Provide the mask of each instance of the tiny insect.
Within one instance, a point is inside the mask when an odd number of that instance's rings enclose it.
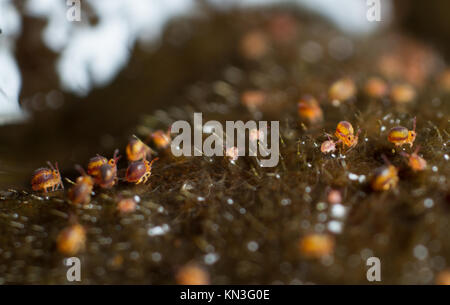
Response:
[[[327,197],[329,203],[332,204],[337,204],[342,202],[342,196],[340,191],[338,190],[330,190]]]
[[[335,151],[336,149],[336,144],[340,143],[342,141],[340,140],[336,141],[336,142],[332,140],[329,134],[326,134],[328,138],[328,140],[324,141],[321,145],[321,152],[325,154],[327,154]]]
[[[276,43],[280,45],[288,45],[293,42],[296,38],[298,34],[298,24],[294,17],[289,14],[284,13],[280,13],[275,15],[269,19],[268,28],[268,32],[270,35],[272,40]]]
[[[255,111],[261,107],[266,102],[267,96],[263,91],[259,90],[248,90],[244,92],[243,92],[241,96],[241,101],[244,106],[250,111]]]
[[[399,104],[404,104],[412,102],[416,97],[416,93],[415,88],[408,84],[397,84],[391,87],[391,97],[394,103]]]
[[[119,152],[117,148],[114,153],[113,158],[108,161],[105,157],[98,155],[95,157],[91,158],[89,162],[88,167],[87,173],[94,178],[94,182],[98,185],[103,188],[109,188],[113,186],[116,182],[117,178],[117,162],[120,158],[120,156],[117,156]]]
[[[101,166],[108,163],[108,159],[102,156],[98,155],[90,159],[87,168],[87,174],[93,177],[97,177],[99,173],[99,170]]]
[[[75,165],[76,169],[80,172],[81,176],[78,177],[74,185],[69,189],[68,196],[70,201],[74,204],[79,204],[84,205],[90,202],[92,190],[94,185],[94,179],[88,175],[80,165]]]
[[[335,101],[344,101],[348,100],[352,98],[356,95],[356,91],[357,91],[354,81],[349,78],[342,78],[332,84],[329,90],[329,96],[330,100]]]
[[[137,161],[151,156],[151,149],[143,142],[138,138],[134,135],[129,141],[126,150],[127,157],[129,161]]]
[[[405,144],[409,144],[411,148],[412,147],[416,137],[416,118],[414,118],[413,121],[413,130],[409,130],[406,128],[401,126],[393,127],[389,132],[388,137],[388,141],[392,143],[396,146],[401,146]]]
[[[298,105],[298,113],[300,117],[301,118],[308,121],[313,124],[319,122],[323,120],[323,113],[318,102],[313,96],[309,95],[305,95],[299,100]]]
[[[137,205],[135,200],[131,198],[124,198],[119,201],[117,205],[117,209],[119,213],[124,214],[128,213],[133,212],[136,210],[136,205]]]
[[[368,79],[365,85],[365,92],[369,97],[376,98],[381,98],[385,96],[388,92],[388,87],[385,81],[382,79],[378,77],[370,77],[372,78]]]
[[[155,144],[158,149],[166,149],[171,143],[170,127],[169,130],[165,132],[161,130],[158,130],[154,132],[151,134],[151,138],[153,139],[153,143]]]
[[[420,149],[420,146],[418,146],[415,151],[411,154],[405,153],[406,152],[401,152],[402,155],[408,159],[408,164],[414,172],[415,171],[421,171],[427,168],[427,164],[426,160],[419,156],[418,153]]]
[[[57,247],[59,252],[65,255],[73,255],[84,249],[85,245],[86,237],[86,232],[83,226],[79,224],[75,224],[70,226],[69,226],[64,229],[58,234],[57,239]]]
[[[450,92],[450,69],[447,68],[447,69],[442,72],[438,78],[438,82],[439,86],[440,89],[446,92]]]
[[[385,191],[390,189],[396,186],[399,180],[398,175],[398,169],[390,163],[386,156],[382,155],[382,157],[386,164],[383,166],[376,169],[373,177],[371,186],[373,190],[378,191]]]
[[[242,38],[240,42],[240,47],[242,55],[246,58],[252,60],[257,60],[263,57],[270,50],[268,38],[264,32],[260,30],[254,30],[245,34]]]
[[[150,162],[145,159],[141,161],[138,161],[131,163],[127,169],[126,174],[126,181],[132,183],[138,184],[143,183],[145,184],[151,175],[152,164],[160,158],[155,158]]]
[[[436,277],[435,282],[438,285],[450,285],[450,269],[445,269],[438,273]]]
[[[60,172],[58,167],[58,163],[56,162],[54,167],[48,160],[47,164],[51,167],[49,168],[40,168],[35,171],[32,177],[31,183],[33,191],[43,191],[46,193],[49,191],[55,191],[60,187],[64,190],[64,186],[62,182]]]
[[[108,163],[106,164],[105,164],[100,167],[98,176],[95,179],[95,183],[102,188],[106,188],[107,189],[113,187],[117,182],[117,168],[116,166],[112,166]]]
[[[335,246],[335,242],[333,236],[328,234],[316,233],[310,233],[302,238],[299,243],[299,247],[300,253],[304,256],[308,258],[320,258],[332,254],[334,250]]]
[[[183,285],[208,285],[210,282],[210,277],[207,271],[203,268],[198,265],[193,263],[188,264],[179,269],[176,275],[176,280],[178,284]]]
[[[343,121],[339,122],[336,129],[335,135],[345,146],[352,147],[354,146],[358,143],[359,135],[361,131],[360,128],[355,136],[354,131],[354,129],[351,123],[350,123],[346,121]]]

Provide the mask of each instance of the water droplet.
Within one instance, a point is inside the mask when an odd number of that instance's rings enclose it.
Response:
[[[320,202],[316,205],[318,206],[316,207],[318,211],[322,211],[326,209],[327,208],[327,204],[324,202]]]
[[[424,245],[418,244],[420,245],[415,246],[413,252],[415,257],[420,260],[425,260],[428,255],[428,250]]]
[[[334,220],[333,220],[328,223],[328,229],[330,232],[337,233],[337,234],[342,232],[343,226],[342,222]]]
[[[433,207],[434,203],[434,201],[432,199],[428,198],[424,200],[424,205],[426,208],[430,208]]]
[[[333,204],[331,208],[331,216],[337,218],[344,218],[347,212],[346,209],[346,207],[341,204]]]
[[[218,261],[219,257],[216,253],[209,253],[204,256],[204,260],[205,264],[210,265],[211,265]]]
[[[353,180],[358,180],[359,176],[353,173],[349,173],[348,175],[349,179],[355,181]]]
[[[291,200],[289,198],[285,198],[280,201],[281,205],[286,206],[286,205],[290,205],[291,204]]]
[[[162,235],[169,231],[169,226],[166,224],[165,224],[161,226],[157,226],[148,229],[147,234],[150,236],[157,236]]]
[[[258,243],[254,241],[250,241],[249,243],[248,241],[247,247],[249,251],[253,252],[257,251],[259,247]]]
[[[161,261],[162,257],[160,253],[158,252],[153,252],[151,256],[153,261],[156,262],[157,262]]]
[[[318,221],[321,222],[325,222],[327,219],[327,214],[323,213],[319,213],[317,217]]]

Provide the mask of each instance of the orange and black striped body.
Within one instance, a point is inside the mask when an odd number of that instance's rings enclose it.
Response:
[[[388,141],[392,143],[396,146],[401,146],[405,144],[409,144],[411,147],[416,137],[416,135],[415,131],[410,131],[406,128],[401,126],[398,126],[391,129],[388,135]]]
[[[119,151],[116,149],[113,156],[109,161],[104,157],[98,155],[90,160],[88,166],[88,175],[92,176],[96,185],[98,185],[102,188],[111,188],[117,181],[117,162],[120,158],[120,156],[117,156]]]
[[[323,120],[323,114],[322,109],[321,109],[319,104],[315,98],[309,95],[305,95],[307,96],[302,97],[298,103],[298,111],[299,117],[313,124],[319,122]]]
[[[342,141],[343,145],[350,147],[355,146],[358,142],[358,137],[360,130],[358,130],[358,134],[354,136],[354,129],[351,123],[350,123],[346,121],[342,121],[340,122],[339,122],[336,129],[335,136],[341,141]]]
[[[392,165],[389,164],[376,169],[372,182],[372,188],[376,191],[385,191],[396,186],[398,182],[399,178],[398,177],[398,171],[396,167]]]
[[[31,181],[32,189],[35,191],[43,191],[46,193],[49,191],[54,191],[61,187],[63,189],[64,187],[61,178],[59,170],[56,162],[56,167],[54,167],[49,163],[51,168],[41,168],[37,169],[34,173]]]
[[[148,180],[151,175],[151,171],[153,162],[157,161],[159,159],[157,157],[150,162],[146,160],[138,161],[131,163],[127,169],[126,174],[126,178],[127,182],[138,184],[143,183],[145,184]]]
[[[352,136],[354,133],[354,129],[351,123],[350,123],[346,121],[340,121],[337,126],[335,135],[340,139],[346,136],[351,134]]]
[[[141,160],[147,157],[150,157],[150,148],[141,141],[140,139],[134,137],[129,140],[126,150],[127,157],[129,161],[136,161]]]
[[[87,174],[93,177],[97,177],[99,174],[99,170],[101,166],[108,163],[108,161],[105,157],[98,155],[90,159],[87,168]]]
[[[91,198],[91,194],[93,189],[94,184],[94,180],[90,176],[86,175],[81,175],[83,176],[78,177],[76,181],[75,185],[72,186],[68,193],[68,196],[70,200],[73,204],[80,204],[84,205],[89,203]]]
[[[414,118],[413,121],[413,130],[409,130],[406,128],[401,126],[393,127],[389,132],[388,137],[388,141],[392,143],[396,146],[401,146],[405,144],[409,144],[411,148],[412,147],[416,137],[416,118]]]

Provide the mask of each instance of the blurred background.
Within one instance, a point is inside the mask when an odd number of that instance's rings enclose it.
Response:
[[[44,159],[61,159],[69,161],[84,160],[94,151],[103,152],[120,144],[133,129],[142,114],[171,103],[181,85],[214,73],[232,53],[236,47],[229,42],[236,41],[237,33],[227,29],[227,14],[231,16],[241,11],[284,6],[291,10],[302,9],[325,19],[345,34],[337,39],[335,44],[346,44],[345,37],[365,37],[388,26],[392,19],[392,3],[388,0],[381,0],[381,22],[368,22],[367,17],[368,2],[360,0],[333,1],[329,0],[294,0],[290,1],[250,0],[245,1],[189,0],[150,1],[144,0],[94,0],[72,1],[50,0],[28,0],[24,1],[0,0],[0,126],[0,136],[3,144],[0,149],[0,187],[23,186],[23,178]],[[209,22],[218,26],[202,27]],[[68,151],[74,142],[79,144]]]
[[[208,0],[129,1],[115,0],[85,0],[81,1],[31,0],[22,1],[0,0],[0,126],[0,134],[3,144],[0,148],[1,171],[0,182],[19,184],[23,176],[11,174],[20,172],[24,174],[36,166],[36,160],[60,157],[59,147],[66,147],[75,141],[81,145],[62,155],[65,160],[86,159],[89,150],[109,150],[118,145],[137,123],[141,114],[170,103],[182,84],[205,77],[223,64],[225,59],[233,53],[236,46],[228,44],[239,34],[226,29],[226,13],[230,16],[239,12],[274,6],[286,7],[290,10],[300,9],[325,20],[341,32],[333,44],[344,49],[350,39],[375,40],[383,34],[398,31],[417,37],[440,50],[444,57],[449,53],[448,38],[450,31],[450,23],[446,17],[447,5],[445,1],[429,3],[411,0],[381,0],[381,21],[370,22],[367,18],[367,12],[373,1],[357,0],[300,0],[282,1],[264,0],[228,1]],[[218,26],[205,28],[200,25],[209,22]],[[217,35],[211,35],[214,27]],[[79,4],[80,12],[74,11]],[[28,156],[31,149],[34,157]],[[72,19],[79,16],[79,21]]]
[[[441,0],[430,4],[412,0],[389,1],[381,0],[380,21],[368,21],[367,11],[376,1],[354,0],[335,1],[331,0],[295,0],[287,1],[253,0],[242,1],[192,0],[148,1],[98,0],[69,1],[51,0],[30,0],[22,1],[0,0],[0,126],[0,135],[3,144],[0,148],[0,186],[23,185],[23,179],[42,159],[85,160],[92,151],[108,151],[121,144],[134,129],[143,115],[161,106],[175,103],[174,98],[188,82],[210,77],[233,55],[238,47],[239,33],[228,25],[232,16],[261,9],[293,11],[301,10],[337,29],[337,34],[329,42],[329,53],[338,48],[344,59],[355,53],[351,41],[369,41],[375,46],[382,35],[400,32],[419,40],[440,51],[444,58],[449,53],[448,44],[449,23],[445,15],[447,3]],[[404,52],[412,54],[406,44],[401,43],[401,36],[391,37],[392,45],[399,43],[406,46]],[[405,56],[410,64],[424,59],[417,55]],[[314,40],[308,51],[314,55]],[[80,144],[67,151],[74,142]],[[323,36],[318,28],[317,37]],[[390,62],[388,69],[396,66]]]
[[[346,0],[338,3],[330,0],[302,0],[280,1],[262,0],[232,1],[207,1],[185,0],[153,1],[138,0],[128,1],[115,0],[111,1],[83,1],[31,0],[23,1],[1,0],[0,5],[0,26],[2,30],[0,56],[2,66],[0,87],[2,92],[0,103],[0,123],[22,118],[25,114],[37,109],[32,104],[29,110],[26,105],[20,108],[19,104],[27,104],[33,94],[53,86],[55,90],[61,90],[85,97],[95,87],[107,86],[127,64],[137,43],[148,52],[158,49],[164,26],[176,16],[204,15],[207,10],[227,10],[276,4],[292,4],[322,15],[350,35],[363,35],[374,31],[391,20],[391,0],[382,0],[382,22],[369,22],[366,17],[369,2],[358,0]],[[178,33],[173,43],[180,44],[190,38],[189,25],[185,24],[184,32]],[[29,72],[45,74],[45,78],[41,80],[26,80]],[[20,54],[20,44],[26,44],[27,54]],[[54,100],[50,107],[56,108],[60,103]],[[58,88],[52,81],[52,73],[58,82]],[[26,65],[24,61],[34,62],[33,67]],[[69,14],[78,14],[72,18]],[[48,70],[43,69],[46,64]],[[54,97],[59,94],[54,92]]]

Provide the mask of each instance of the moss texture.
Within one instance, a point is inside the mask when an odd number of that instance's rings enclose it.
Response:
[[[12,174],[3,177],[0,207],[0,281],[4,283],[67,283],[63,256],[57,252],[55,242],[58,232],[74,219],[87,229],[86,249],[78,255],[82,261],[82,284],[99,283],[139,283],[162,284],[175,283],[176,271],[188,263],[200,264],[209,274],[213,284],[367,283],[365,259],[371,256],[380,257],[382,265],[382,284],[434,283],[435,275],[450,263],[449,122],[450,98],[436,81],[443,66],[442,61],[433,50],[390,30],[366,39],[349,39],[313,15],[273,9],[262,11],[231,12],[227,14],[210,13],[210,19],[174,21],[166,31],[161,49],[151,56],[137,48],[129,66],[110,87],[93,92],[87,99],[91,104],[78,105],[75,97],[66,96],[67,104],[53,114],[39,114],[27,125],[3,127],[0,134],[19,153],[3,152],[3,159]],[[149,185],[131,186],[122,182],[110,191],[97,190],[89,206],[76,208],[66,201],[62,191],[46,196],[31,194],[28,179],[32,168],[44,164],[47,159],[60,161],[63,177],[75,178],[74,163],[85,164],[88,158],[99,152],[110,158],[116,145],[123,156],[127,137],[134,133],[145,138],[150,130],[165,129],[176,119],[192,120],[192,112],[203,112],[203,120],[280,120],[281,161],[276,168],[260,168],[251,157],[239,158],[235,164],[221,157],[174,158],[169,151],[160,151]],[[387,139],[388,129],[399,124],[412,129],[412,117],[417,117],[417,137],[414,147],[421,145],[421,153],[428,163],[428,169],[419,173],[411,172],[400,152],[414,151],[408,147],[394,149]],[[365,81],[372,76],[381,76],[391,85],[400,81],[407,81],[413,84],[418,94],[416,101],[398,106],[388,97],[381,99],[369,99],[363,91]],[[310,232],[329,232],[330,221],[340,222],[342,233],[333,233],[336,243],[333,255],[320,259],[305,259],[298,250],[299,239]],[[339,151],[333,156],[321,154],[319,145],[327,139],[323,132],[334,133],[338,121],[346,120],[362,130],[357,146],[349,151]],[[374,170],[383,164],[382,153],[399,169],[400,182],[395,189],[381,193],[372,191],[369,183]],[[304,94],[313,94],[319,101],[324,113],[324,122],[310,127],[297,117],[297,100]],[[242,36],[255,29],[267,36],[268,52],[256,60],[245,58],[240,47]],[[327,97],[328,87],[340,77],[349,77],[355,81],[359,92],[355,98],[336,106]],[[250,111],[241,104],[240,95],[248,89],[264,90],[268,101],[257,111]],[[347,214],[343,219],[334,218],[326,195],[331,188],[341,191]],[[140,197],[137,211],[124,215],[118,214],[116,208],[119,198]],[[387,73],[380,63],[382,56],[395,55],[400,66],[395,73]],[[193,36],[184,44],[175,46],[171,37],[188,24]],[[37,151],[24,167],[19,166],[33,149]],[[123,159],[118,163],[122,177],[127,162]],[[11,136],[11,131],[20,136],[20,143]],[[99,144],[107,134],[107,144]],[[42,137],[42,143],[32,139],[37,136]],[[156,228],[164,234],[152,235]],[[100,112],[110,101],[112,106]],[[157,65],[155,58],[165,63]]]

